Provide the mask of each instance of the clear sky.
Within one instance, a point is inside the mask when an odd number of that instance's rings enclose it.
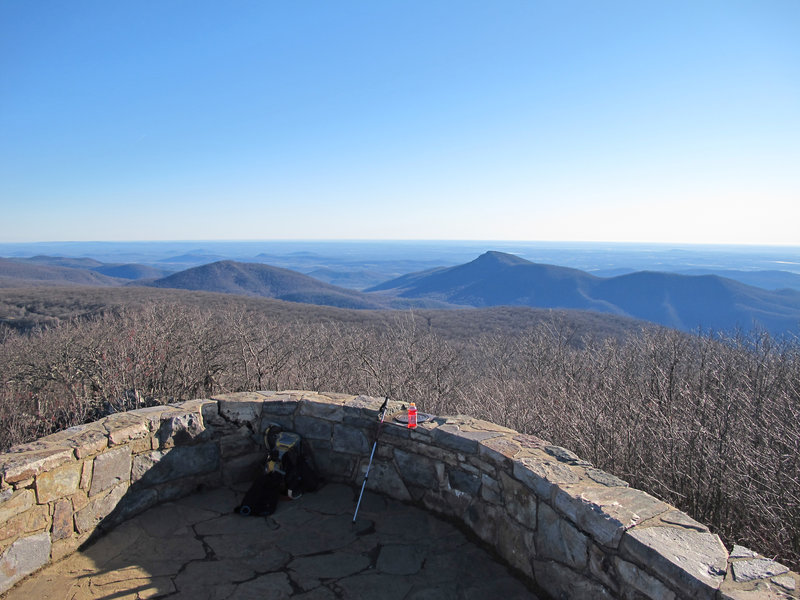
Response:
[[[256,1],[152,0],[0,0],[0,242],[63,240],[242,239],[481,239],[800,244],[800,3],[796,0],[629,0],[450,0],[260,0]]]

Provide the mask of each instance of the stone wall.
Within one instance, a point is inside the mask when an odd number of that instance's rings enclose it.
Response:
[[[783,566],[737,545],[730,553],[706,527],[668,505],[591,466],[572,453],[540,439],[471,417],[436,417],[413,431],[386,419],[367,486],[399,500],[413,502],[462,523],[520,573],[554,598],[694,599],[759,600],[800,597],[800,578]],[[119,414],[17,447],[0,456],[0,592],[23,577],[75,550],[91,537],[156,504],[196,491],[199,486],[215,487],[249,480],[264,458],[262,434],[269,423],[278,423],[303,435],[322,474],[329,480],[361,485],[376,427],[381,399],[292,391],[233,394]],[[390,413],[402,406],[390,402]]]

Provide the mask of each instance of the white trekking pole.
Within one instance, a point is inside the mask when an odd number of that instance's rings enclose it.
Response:
[[[369,475],[371,466],[377,445],[379,436],[383,425],[388,405],[389,398],[386,397],[379,411],[379,422],[368,464],[355,511],[353,519],[353,523],[355,523],[365,488]]]

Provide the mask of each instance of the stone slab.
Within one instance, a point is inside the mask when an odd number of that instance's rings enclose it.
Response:
[[[72,501],[65,499],[59,499],[54,506],[52,530],[52,541],[64,539],[69,537],[74,533],[73,518],[73,512]]]
[[[165,483],[173,480],[211,472],[217,470],[219,466],[219,447],[211,442],[194,446],[183,446],[161,451],[155,451],[135,456],[133,462],[131,481],[142,486],[150,486]]]
[[[583,575],[555,561],[534,560],[533,564],[535,579],[539,587],[548,593],[554,598],[568,600],[610,600],[614,597],[607,588]]]
[[[95,457],[93,465],[91,484],[89,491],[89,497],[93,496],[114,486],[122,482],[129,482],[131,477],[131,469],[132,459],[130,446],[123,446],[108,451]]]
[[[39,474],[36,478],[36,489],[37,499],[40,504],[44,504],[56,499],[65,497],[71,495],[77,491],[80,483],[82,470],[82,464],[77,462],[72,464],[67,465]]]
[[[56,447],[36,450],[17,452],[10,452],[3,454],[0,458],[0,471],[6,483],[15,483],[30,479],[41,473],[59,466],[73,459],[74,453],[72,448]]]
[[[513,467],[513,475],[524,484],[538,496],[548,502],[552,502],[553,492],[561,485],[580,483],[582,472],[570,466],[552,459],[546,459],[543,454],[542,457],[525,457],[515,460]]]
[[[479,445],[479,456],[483,459],[488,461],[502,468],[510,470],[512,465],[511,461],[522,451],[522,447],[519,443],[507,436],[501,436],[482,440]]]
[[[653,577],[635,565],[619,558],[615,557],[614,561],[617,573],[619,574],[620,583],[626,597],[633,597],[635,592],[639,592],[643,597],[654,600],[676,600],[676,596],[674,592],[667,587],[664,583]]]
[[[9,488],[0,493],[0,523],[3,523],[9,519],[27,510],[33,506],[35,502],[35,494],[33,490],[29,489],[23,489],[15,491]]]
[[[105,429],[94,423],[84,427],[80,432],[69,438],[69,442],[74,448],[75,456],[80,459],[100,453],[108,447],[108,436]]]
[[[494,431],[472,431],[464,424],[447,423],[432,430],[432,436],[435,444],[440,444],[446,448],[467,454],[477,454],[479,442],[494,438],[500,437],[502,433]]]
[[[105,519],[112,513],[125,495],[128,488],[127,483],[123,483],[111,489],[96,496],[83,508],[75,513],[75,523],[76,529],[80,534],[91,532]]]
[[[394,459],[397,465],[398,470],[402,477],[408,484],[429,488],[434,488],[438,487],[439,483],[434,463],[428,458],[396,448],[393,452]]]
[[[19,539],[10,546],[0,557],[0,592],[4,592],[25,576],[37,570],[46,564],[50,558],[51,542],[49,533],[42,533]]]
[[[412,544],[388,544],[381,546],[377,561],[376,568],[381,572],[396,575],[403,575],[410,576],[418,573],[421,569],[424,555],[419,546]]]
[[[522,525],[529,528],[533,529],[537,521],[537,509],[538,503],[536,495],[531,493],[529,489],[520,482],[503,472],[500,472],[500,480],[502,487],[502,492],[501,496],[505,504],[505,508],[509,515]]]
[[[161,448],[169,448],[178,445],[187,445],[199,442],[208,437],[205,433],[206,429],[203,421],[200,407],[195,411],[188,411],[174,410],[162,413],[159,427],[156,436]]]
[[[343,401],[331,399],[325,396],[319,395],[318,396],[306,397],[299,403],[299,415],[333,422],[342,423],[344,415]]]
[[[584,571],[588,565],[589,538],[571,525],[546,504],[542,503],[538,510],[538,525],[536,529],[536,554],[538,558],[551,559],[578,571]]]
[[[728,553],[719,538],[715,534],[674,527],[637,527],[627,531],[623,537],[620,547],[623,558],[639,566],[645,566],[658,577],[671,583],[690,598],[705,599],[712,600],[723,581],[727,568]]]
[[[120,413],[114,414],[100,421],[103,425],[108,435],[109,445],[113,446],[125,444],[132,441],[147,437],[150,433],[147,420],[141,416],[132,413]]]
[[[334,451],[354,453],[360,455],[366,454],[371,450],[372,444],[361,430],[345,425],[335,424],[333,430],[333,437],[332,442]]]
[[[744,582],[762,579],[768,579],[775,576],[783,575],[789,572],[789,568],[773,560],[762,557],[732,561],[731,566],[734,579],[737,582]]]
[[[554,506],[563,513],[574,523],[589,534],[599,544],[613,549],[617,548],[625,531],[643,521],[669,511],[672,507],[637,489],[625,487],[608,487],[590,482],[589,484],[565,485],[555,493]]]
[[[220,416],[229,421],[240,425],[248,423],[255,428],[261,416],[265,397],[265,396],[257,392],[228,394],[211,397],[218,403],[218,408]]]
[[[333,424],[329,422],[312,417],[299,415],[294,420],[297,431],[303,431],[303,439],[324,440],[330,440],[332,435],[333,428]]]

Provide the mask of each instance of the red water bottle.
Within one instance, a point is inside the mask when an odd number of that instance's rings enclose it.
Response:
[[[407,412],[408,420],[407,427],[412,429],[417,427],[417,409],[415,403],[411,402]]]

